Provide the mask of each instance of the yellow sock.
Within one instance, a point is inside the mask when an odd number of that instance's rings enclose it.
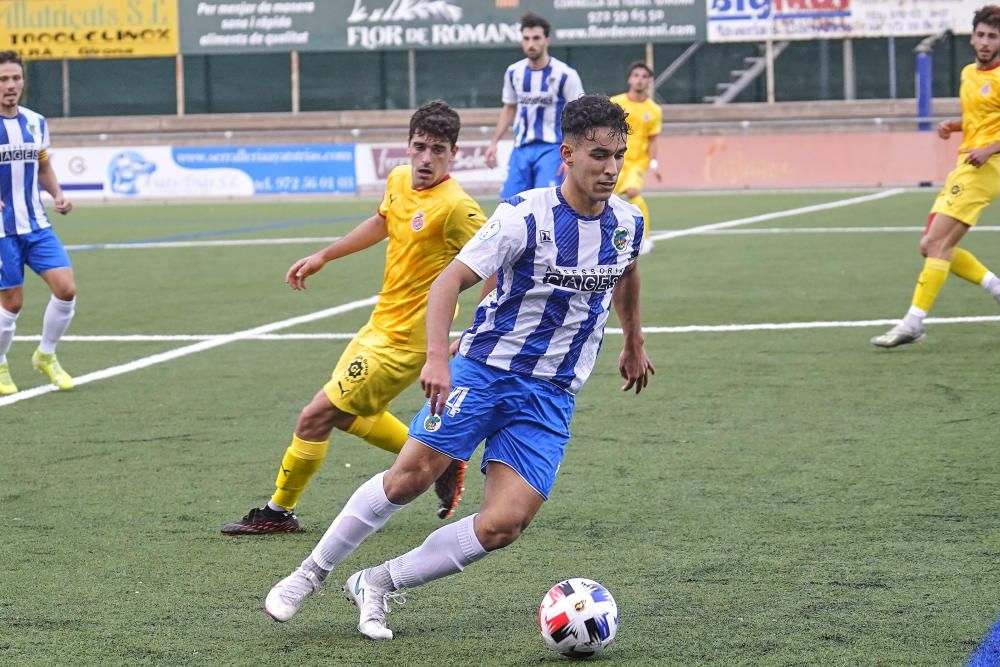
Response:
[[[398,454],[408,438],[408,427],[387,411],[373,417],[357,417],[348,429],[348,433],[352,434],[381,449]]]
[[[952,258],[950,268],[950,272],[957,276],[974,284],[981,285],[983,279],[989,270],[971,253],[963,249],[957,247],[952,250]]]
[[[275,482],[276,490],[272,498],[272,502],[288,510],[294,509],[309,481],[326,457],[330,440],[319,442],[312,442],[304,440],[293,434],[292,442],[284,454]]]
[[[948,275],[951,263],[947,260],[931,257],[925,259],[924,267],[918,278],[912,301],[913,306],[925,312],[929,312]]]

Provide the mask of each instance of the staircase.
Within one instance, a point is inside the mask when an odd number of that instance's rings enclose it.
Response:
[[[703,98],[704,102],[719,105],[726,104],[734,99],[755,79],[766,69],[767,64],[763,45],[759,45],[760,54],[743,58],[743,69],[730,70],[730,81],[716,83],[717,94],[713,96],[707,96]],[[778,42],[773,45],[772,50],[775,61],[787,47],[789,42]]]

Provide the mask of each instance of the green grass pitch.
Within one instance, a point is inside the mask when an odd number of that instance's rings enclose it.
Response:
[[[84,384],[72,393],[47,393],[0,406],[0,665],[548,665],[563,662],[538,637],[536,607],[551,584],[573,575],[596,579],[612,590],[622,613],[618,638],[600,665],[961,665],[996,619],[1000,583],[996,362],[1000,355],[1000,323],[932,323],[926,344],[885,353],[866,341],[887,326],[850,323],[897,318],[905,312],[920,265],[916,231],[877,231],[872,228],[922,226],[934,193],[909,192],[878,200],[743,225],[727,234],[696,234],[665,240],[640,261],[647,345],[658,373],[641,396],[621,393],[616,363],[622,337],[609,333],[595,372],[578,398],[572,439],[551,499],[519,542],[454,577],[417,589],[388,617],[398,639],[388,643],[365,642],[355,631],[357,615],[338,590],[349,573],[412,548],[438,525],[432,496],[418,499],[331,575],[329,585],[288,624],[273,623],[261,610],[265,593],[308,553],[356,485],[391,463],[390,456],[340,432],[298,508],[304,534],[256,539],[224,538],[218,528],[267,498],[299,410],[327,378],[347,340],[289,334],[351,334],[366,320],[370,306],[277,331],[268,339],[239,340]],[[79,282],[78,315],[58,354],[77,378],[198,343],[169,336],[222,336],[372,297],[379,287],[384,253],[380,246],[329,265],[299,294],[282,284],[287,266],[325,243],[287,239],[340,236],[374,208],[374,202],[273,202],[105,207],[82,202],[55,226],[71,251]],[[655,234],[852,198],[867,193],[823,192],[650,197]],[[48,294],[32,275],[9,362],[23,392],[43,385],[29,361]],[[932,316],[996,316],[998,305],[981,290],[951,277]],[[672,326],[841,322],[839,326],[676,333]],[[964,245],[989,265],[1000,268],[1000,235],[988,229],[972,233]],[[472,512],[482,497],[482,476],[471,472],[460,514]],[[394,413],[408,421],[423,399],[413,387],[394,403]],[[865,232],[735,233],[739,230],[840,228],[871,228]],[[145,241],[177,242],[164,247],[102,248],[94,245]],[[475,300],[468,293],[458,322],[467,323]],[[988,210],[979,225],[998,225],[998,210]],[[221,244],[264,238],[282,243]]]

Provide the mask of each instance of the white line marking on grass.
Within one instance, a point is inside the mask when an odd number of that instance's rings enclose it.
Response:
[[[130,372],[237,341],[251,339],[256,336],[320,319],[376,303],[377,295],[364,300],[357,301],[323,310],[314,313],[196,342],[190,345],[77,377],[74,382],[78,386]],[[891,189],[877,193],[843,200],[693,227],[688,229],[665,232],[650,236],[654,240],[661,240],[683,236],[699,234],[709,231],[848,206],[886,198],[902,193],[905,189]],[[144,247],[189,247],[193,244],[238,245],[273,243],[271,239],[248,239],[242,240],[175,242],[156,242],[152,244],[110,244],[86,246],[76,246],[76,249],[91,248],[111,248],[120,249]],[[48,385],[22,391],[10,396],[0,398],[0,407],[58,390],[54,386]]]
[[[127,373],[237,341],[251,339],[255,336],[310,322],[375,304],[377,300],[377,295],[365,299],[348,303],[303,315],[216,337],[162,353],[153,355],[120,365],[93,372],[74,378],[77,386]],[[22,391],[12,395],[0,398],[0,407],[58,390],[52,384]]]
[[[803,207],[703,225],[681,230],[676,230],[650,234],[650,240],[658,241],[685,236],[702,234],[715,230],[724,229],[765,221],[795,216],[849,206],[887,198],[903,193],[905,189],[897,188],[868,195]]]
[[[924,227],[911,226],[907,227],[846,227],[775,228],[730,229],[722,230],[712,230],[702,233],[706,235],[742,235],[765,234],[831,233],[872,233],[895,232],[920,233],[924,231]],[[968,230],[972,232],[995,232],[1000,231],[1000,226],[978,226]]]
[[[331,237],[302,237],[263,239],[242,239],[191,241],[173,241],[93,244],[67,245],[66,250],[71,251],[98,250],[124,250],[149,249],[213,247],[296,244],[309,243],[330,243],[342,238],[338,236]]]
[[[299,333],[283,334],[242,332],[238,334],[215,335],[211,334],[149,335],[136,334],[128,335],[65,336],[62,340],[68,342],[163,342],[186,341],[222,341],[226,343],[237,340],[248,341],[320,341],[349,340],[355,337],[356,333]],[[851,321],[821,321],[708,325],[689,325],[654,327],[643,327],[643,333],[652,334],[718,333],[781,330],[807,330],[837,328],[859,328],[894,325],[899,322],[899,318]],[[964,316],[941,318],[929,317],[924,321],[929,324],[958,324],[1000,322],[1000,315],[994,316]],[[41,336],[17,336],[14,341],[38,341]],[[608,327],[605,332],[612,335],[622,335],[623,329]],[[454,338],[461,335],[463,331],[454,331],[449,334]]]

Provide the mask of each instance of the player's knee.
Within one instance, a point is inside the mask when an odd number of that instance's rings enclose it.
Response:
[[[476,518],[475,527],[476,535],[483,547],[488,551],[504,548],[517,540],[530,522],[530,518],[510,515],[503,515],[499,516],[480,513]]]
[[[295,431],[298,436],[304,440],[316,442],[327,440],[335,424],[336,411],[333,405],[328,403],[324,406],[322,402],[314,399],[301,410]]]
[[[7,311],[13,314],[18,314],[21,310],[23,306],[23,294],[13,294],[7,295],[5,294],[1,300],[0,298],[0,305]]]
[[[432,471],[429,467],[421,466],[415,467],[411,466],[401,469],[394,465],[383,477],[383,485],[386,497],[392,504],[405,505],[417,498],[433,484],[435,478]]]
[[[76,297],[77,293],[76,287],[74,283],[68,283],[70,284],[60,285],[52,289],[53,296],[63,301],[71,301]]]
[[[934,238],[929,235],[925,235],[920,242],[920,252],[923,257],[936,257],[943,258],[950,252],[951,248],[950,244],[945,239]]]

